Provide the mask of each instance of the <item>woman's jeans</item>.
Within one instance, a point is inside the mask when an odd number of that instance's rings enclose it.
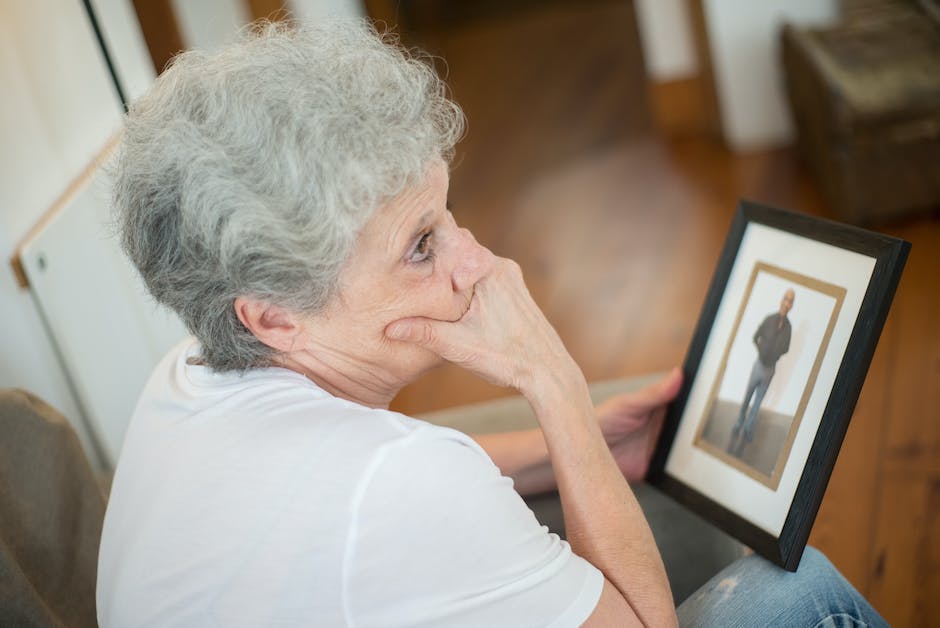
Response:
[[[751,555],[738,560],[721,571],[680,605],[678,612],[680,626],[749,627],[823,627],[888,626],[871,606],[833,566],[823,554],[808,546],[796,573],[788,572],[756,555]]]

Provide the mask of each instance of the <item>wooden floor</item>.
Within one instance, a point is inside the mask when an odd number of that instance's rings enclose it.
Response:
[[[521,264],[533,294],[590,380],[647,373],[681,364],[737,200],[741,197],[825,216],[826,208],[789,148],[740,157],[705,139],[666,140],[651,128],[635,26],[628,3],[547,4],[488,19],[480,17],[417,33],[406,42],[421,44],[446,58],[450,84],[469,117],[469,132],[453,172],[451,198],[457,218],[498,254],[513,257]],[[811,538],[894,626],[940,625],[940,279],[940,220],[935,213],[881,228],[914,243],[910,259]],[[454,368],[444,367],[402,392],[393,407],[413,413],[510,394],[491,387]]]

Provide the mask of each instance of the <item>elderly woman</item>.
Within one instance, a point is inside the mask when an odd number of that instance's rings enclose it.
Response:
[[[180,344],[157,366],[136,407],[116,472],[99,554],[98,609],[101,626],[480,626],[673,625],[678,620],[658,550],[626,479],[641,478],[663,409],[681,384],[677,371],[652,388],[615,400],[596,414],[581,372],[526,290],[519,267],[488,252],[447,211],[448,159],[462,131],[462,115],[431,68],[360,22],[294,30],[267,25],[218,53],[183,53],[130,110],[115,173],[115,199],[125,248],[155,298],[177,312],[196,338]],[[756,558],[738,566],[739,592],[702,593],[679,609],[684,621],[721,622],[746,608],[757,623],[769,623],[781,608],[808,626],[835,613],[877,620],[877,615],[817,553],[810,552],[797,576],[786,575]],[[397,391],[446,359],[526,396],[542,429],[474,438],[387,410]],[[570,545],[539,525],[519,494],[558,488]],[[774,593],[761,605],[754,591]]]

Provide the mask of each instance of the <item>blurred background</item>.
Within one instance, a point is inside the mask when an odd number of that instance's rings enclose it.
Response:
[[[933,0],[331,0],[41,0],[0,3],[0,250],[12,263],[0,276],[0,387],[23,387],[42,396],[72,420],[91,456],[103,470],[113,464],[130,408],[110,418],[100,416],[94,390],[118,390],[133,400],[144,380],[110,379],[106,367],[127,364],[128,343],[104,330],[93,352],[80,345],[92,327],[122,305],[111,290],[95,282],[105,274],[101,264],[53,287],[43,276],[112,245],[103,226],[92,239],[44,235],[96,174],[95,163],[115,140],[125,104],[144,91],[174,54],[188,47],[216,48],[253,19],[321,20],[333,15],[370,17],[397,31],[404,43],[430,51],[470,122],[454,163],[450,197],[456,217],[493,251],[520,262],[532,293],[590,380],[646,374],[681,364],[739,198],[861,225],[909,240],[914,246],[810,539],[895,626],[940,625],[940,216],[940,10]],[[412,414],[511,394],[446,366],[401,393],[393,408]]]

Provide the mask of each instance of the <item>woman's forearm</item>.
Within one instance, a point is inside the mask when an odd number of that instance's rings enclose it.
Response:
[[[651,532],[640,507],[611,454],[594,416],[594,409],[582,378],[575,377],[564,389],[552,384],[526,394],[539,420],[553,465],[565,519],[566,536],[574,551],[595,565],[620,592],[644,625],[666,626],[675,623],[675,612],[667,577]]]
[[[473,435],[474,440],[482,447],[504,475],[513,479],[516,491],[525,496],[556,490],[557,486],[544,437],[541,429],[534,429],[492,434]]]

